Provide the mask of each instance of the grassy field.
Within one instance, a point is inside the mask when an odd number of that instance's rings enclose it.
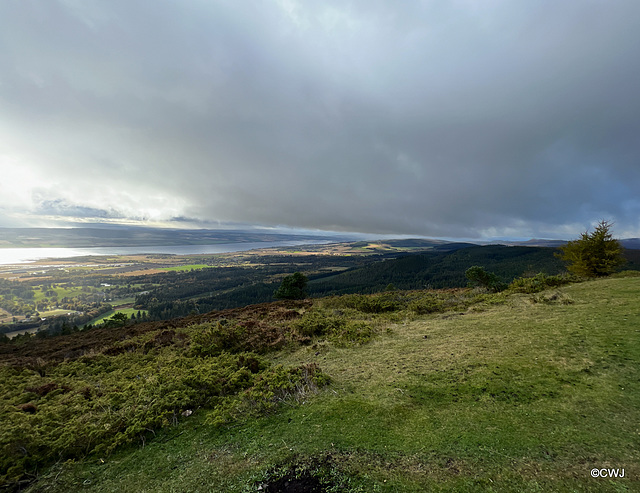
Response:
[[[112,317],[115,313],[122,313],[126,314],[129,319],[132,314],[137,314],[141,310],[141,314],[146,313],[146,311],[132,308],[120,308],[118,309],[112,310],[89,322],[90,325],[96,325],[102,323],[107,319]]]
[[[0,308],[0,323],[7,322],[11,322],[12,318],[13,318],[12,314]]]
[[[55,309],[51,310],[41,311],[40,314],[41,317],[49,317],[62,315],[66,314],[70,312],[70,310],[60,309]]]
[[[72,287],[68,288],[57,286],[49,289],[54,292],[56,297],[59,299],[66,297],[70,298],[82,293],[82,288],[78,287]],[[40,301],[46,297],[46,291],[43,291],[41,287],[37,287],[34,291],[34,301]]]
[[[552,291],[490,298],[467,309],[420,316],[404,311],[367,316],[380,335],[365,345],[344,347],[319,338],[304,347],[272,353],[272,362],[286,364],[317,363],[332,379],[332,384],[314,395],[283,404],[277,413],[220,427],[206,425],[206,411],[199,410],[176,426],[160,432],[142,448],[136,447],[75,463],[58,463],[29,491],[160,492],[219,492],[280,491],[275,486],[278,480],[321,485],[324,489],[299,491],[358,491],[362,492],[485,491],[531,492],[544,491],[640,491],[640,278],[617,278],[571,285]],[[591,478],[591,468],[624,468],[625,478]],[[319,300],[315,308],[349,317],[350,309],[338,310],[328,300]]]
[[[211,268],[212,266],[211,265],[203,264],[191,264],[187,265],[181,265],[163,268],[160,270],[165,271],[184,271],[197,270],[207,268]]]

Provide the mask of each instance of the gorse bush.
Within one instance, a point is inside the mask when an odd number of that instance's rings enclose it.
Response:
[[[29,477],[30,473],[58,460],[82,457],[88,454],[107,455],[119,446],[130,443],[142,443],[154,436],[156,430],[174,424],[197,409],[209,409],[212,414],[211,423],[220,424],[275,408],[279,402],[297,394],[311,393],[329,381],[316,365],[291,368],[270,365],[269,361],[246,349],[254,346],[262,352],[281,346],[272,342],[282,339],[282,330],[248,321],[239,322],[223,320],[182,328],[177,334],[175,330],[160,330],[115,343],[101,352],[58,364],[40,363],[19,368],[0,367],[0,390],[2,397],[0,408],[0,484],[11,484]]]
[[[429,293],[413,300],[408,304],[408,308],[413,312],[420,315],[425,314],[444,312],[446,309],[445,301],[439,297],[436,293]]]
[[[328,302],[327,306],[331,306],[337,308],[349,308],[357,310],[364,313],[376,314],[397,311],[405,307],[402,299],[400,293],[393,291],[390,291],[372,295],[363,295],[355,294],[345,295],[333,298]]]
[[[549,276],[543,273],[539,273],[532,277],[522,277],[515,279],[508,287],[510,291],[522,293],[535,293],[554,287],[558,287],[572,282],[573,278],[561,275]]]
[[[491,272],[487,272],[482,266],[472,266],[464,273],[469,282],[470,287],[480,287],[488,290],[492,292],[499,292],[506,289],[507,285],[495,274]]]
[[[246,329],[237,325],[230,323],[227,320],[223,319],[218,321],[199,325],[193,333],[192,338],[192,351],[196,354],[202,356],[213,356],[219,354],[223,351],[227,351],[236,352],[243,349],[246,345],[245,335]]]
[[[184,357],[177,359],[175,355],[165,351],[152,355],[140,351],[113,356],[99,355],[84,358],[48,369],[46,378],[26,369],[0,368],[3,384],[3,402],[0,414],[4,425],[0,431],[0,473],[5,481],[17,480],[27,471],[58,458],[75,458],[91,453],[107,454],[120,445],[136,441],[143,442],[157,429],[176,422],[183,411],[200,407],[214,407],[222,399],[251,387],[256,379],[252,369],[263,371],[268,365],[249,353],[237,355],[222,353],[215,358]],[[56,389],[50,392],[32,392],[45,386]]]
[[[557,291],[550,293],[541,293],[535,294],[528,299],[533,303],[550,304],[558,304],[569,305],[574,303],[573,299],[567,295],[563,293]]]
[[[306,313],[298,320],[291,325],[297,333],[306,337],[325,337],[338,345],[363,344],[370,341],[375,335],[375,329],[368,323],[363,321],[351,320],[345,318],[328,315],[318,310],[313,310]]]
[[[308,396],[315,393],[322,387],[330,384],[330,379],[316,364],[308,364],[292,368],[277,365],[256,376],[252,385],[236,397],[225,399],[208,414],[206,423],[216,426],[222,425],[239,419],[266,413],[276,409],[281,402],[299,402]]]
[[[613,276],[611,277],[618,278],[627,278],[640,277],[640,271],[630,270],[624,270],[611,275]]]
[[[341,329],[332,333],[330,338],[335,344],[343,346],[353,345],[355,344],[360,345],[368,343],[376,335],[376,331],[369,323],[362,321],[354,321],[348,320]]]
[[[440,313],[452,310],[464,310],[477,303],[485,303],[494,293],[485,293],[486,295],[463,288],[459,289],[437,290],[402,291],[386,292],[370,295],[346,295],[328,298],[323,300],[323,306],[328,308],[350,310],[368,315],[379,315],[392,314],[405,311],[415,315],[425,315],[433,313]],[[307,323],[304,316],[299,323]],[[504,297],[499,299],[504,301]]]
[[[48,376],[43,378],[29,370],[0,369],[0,376],[4,383],[2,407],[0,413],[3,424],[0,434],[0,472],[3,483],[19,480],[29,471],[58,459],[79,457],[92,453],[106,455],[122,444],[143,443],[158,429],[177,423],[183,413],[200,408],[211,409],[219,424],[252,413],[274,408],[280,400],[296,393],[310,392],[328,383],[328,377],[316,366],[295,368],[271,367],[267,361],[252,353],[232,354],[224,351],[215,357],[177,357],[165,351],[158,354],[127,353],[111,357],[99,355],[51,368]],[[45,387],[51,388],[51,392],[44,392]]]
[[[292,327],[299,335],[306,337],[310,337],[323,336],[327,334],[339,331],[344,327],[346,320],[343,318],[328,316],[317,310],[312,310],[307,312],[299,319],[292,323]]]

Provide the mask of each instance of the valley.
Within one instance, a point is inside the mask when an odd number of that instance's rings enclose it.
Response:
[[[562,263],[553,257],[554,249],[539,247],[478,246],[466,243],[450,243],[434,240],[388,240],[373,242],[353,242],[256,249],[251,251],[222,253],[211,255],[178,255],[156,254],[77,257],[68,259],[46,259],[27,264],[0,266],[0,331],[11,336],[28,331],[45,330],[53,334],[95,325],[118,313],[125,313],[130,321],[159,320],[258,303],[273,301],[273,293],[283,276],[299,271],[310,277],[309,292],[313,297],[337,294],[378,292],[390,285],[403,289],[462,287],[466,285],[465,270],[472,265],[485,265],[509,281],[525,272],[555,274],[563,270]]]

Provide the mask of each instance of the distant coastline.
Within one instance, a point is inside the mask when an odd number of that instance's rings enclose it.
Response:
[[[301,240],[266,241],[248,242],[221,243],[206,245],[186,245],[142,246],[85,247],[79,248],[75,247],[53,248],[42,247],[16,248],[0,248],[0,265],[8,265],[27,264],[46,259],[60,259],[89,256],[152,254],[185,255],[214,254],[245,251],[265,248],[282,247],[290,247],[302,245],[331,243],[333,240],[326,239],[318,240],[305,239]]]

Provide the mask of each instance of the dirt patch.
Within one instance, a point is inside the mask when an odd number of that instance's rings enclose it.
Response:
[[[268,479],[256,485],[258,491],[263,491],[267,493],[323,493],[329,491],[343,490],[349,482],[348,476],[342,471],[332,455],[329,453],[319,457],[297,457],[287,464],[273,468],[267,475]]]
[[[308,473],[296,478],[292,473],[288,473],[285,476],[268,484],[264,485],[263,491],[270,493],[323,493],[327,491],[327,487],[322,485],[319,480]]]
[[[20,411],[30,414],[34,414],[38,411],[37,406],[36,406],[32,403],[24,403],[26,404],[21,404],[17,406]]]

